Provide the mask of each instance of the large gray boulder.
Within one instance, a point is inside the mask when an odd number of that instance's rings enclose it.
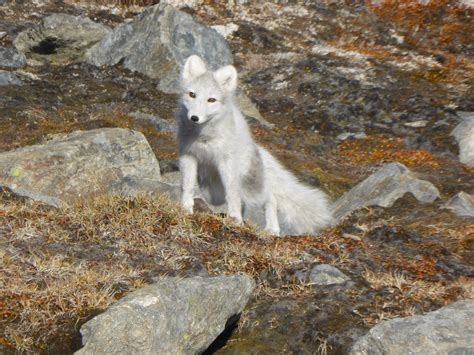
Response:
[[[192,54],[200,55],[209,66],[213,70],[225,65],[232,64],[233,60],[231,50],[225,39],[215,30],[196,22],[191,15],[177,10],[172,6],[165,3],[160,3],[145,10],[131,22],[120,25],[87,51],[86,56],[87,62],[97,66],[109,66],[122,63],[125,68],[141,73],[155,79],[160,79],[159,89],[168,93],[180,93],[180,72],[185,61]],[[272,126],[260,114],[256,107],[242,90],[238,90],[236,101],[243,114],[257,120],[261,125]]]
[[[459,354],[474,354],[474,300],[466,300],[457,302],[430,313],[404,318],[399,318],[381,322],[353,344],[350,354],[355,355],[376,355],[380,354],[391,355],[406,354],[421,355],[430,354],[435,355],[448,354],[452,355]]]
[[[457,215],[463,217],[474,217],[474,195],[469,194],[461,191],[449,199],[449,200],[443,207],[450,210]]]
[[[454,136],[459,146],[459,160],[463,163],[474,167],[474,112],[456,112],[463,120],[460,124],[456,126],[456,127],[451,134]]]
[[[352,212],[363,207],[377,205],[383,207],[390,207],[398,199],[409,192],[415,196],[420,202],[431,202],[440,197],[438,189],[431,183],[425,180],[418,179],[407,167],[399,163],[391,163],[384,166],[346,193],[335,202],[333,206],[333,211],[335,218],[340,219],[348,215]]]
[[[26,58],[23,53],[19,52],[14,48],[10,48],[0,47],[0,68],[15,69],[23,68],[26,64]]]
[[[40,24],[19,33],[14,42],[15,47],[26,55],[30,61],[30,64],[41,64],[46,62],[50,62],[56,64],[63,64],[78,61],[82,61],[85,50],[100,40],[111,30],[107,26],[97,23],[86,17],[75,16],[64,14],[53,14],[44,18]]]
[[[71,202],[79,198],[110,192],[131,194],[158,191],[163,184],[160,181],[160,169],[158,161],[142,133],[120,128],[105,128],[88,131],[78,131],[61,138],[55,139],[44,144],[25,147],[12,151],[0,153],[0,186],[6,187],[18,195],[26,196],[46,203],[55,206]]]
[[[244,275],[234,275],[232,276],[180,278],[165,278],[158,283],[133,292],[110,307],[107,311],[81,326],[84,347],[75,354],[197,354],[206,349],[224,329],[229,318],[242,312],[255,286],[253,279]]]
[[[178,11],[172,6],[165,4],[160,4],[148,8],[132,21],[118,26],[98,43],[87,51],[86,56],[88,62],[97,66],[114,65],[122,61],[125,68],[142,73],[151,78],[160,78],[160,89],[166,92],[175,93],[179,91],[179,75],[186,58],[193,54],[201,56],[213,69],[233,63],[231,51],[225,39],[214,30],[195,21],[191,15]]]

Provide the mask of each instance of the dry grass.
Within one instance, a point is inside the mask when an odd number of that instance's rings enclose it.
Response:
[[[369,270],[365,270],[363,276],[374,289],[386,288],[400,293],[404,297],[418,300],[422,298],[430,298],[435,299],[443,297],[446,293],[446,286],[441,283],[418,280],[413,280],[406,277],[402,273],[391,271],[393,272],[373,272]]]
[[[234,227],[229,220],[207,215],[188,216],[175,204],[163,197],[102,197],[60,210],[49,208],[36,203],[26,203],[1,196],[0,201],[0,253],[2,268],[0,275],[1,319],[2,343],[21,351],[46,351],[57,336],[68,337],[70,342],[83,320],[108,306],[112,302],[131,290],[151,282],[161,275],[178,273],[182,270],[205,266],[211,274],[245,272],[255,276],[265,268],[279,270],[298,261],[298,247],[282,249],[279,243],[271,245],[273,237],[256,234],[253,227]]]
[[[317,238],[310,236],[279,238],[257,233],[252,226],[235,227],[229,219],[200,213],[189,216],[165,197],[122,197],[104,196],[59,210],[26,201],[20,201],[3,194],[0,198],[0,261],[2,265],[0,276],[0,343],[20,351],[47,352],[67,352],[79,345],[78,329],[83,322],[129,292],[146,284],[154,282],[163,275],[188,275],[205,268],[210,275],[245,272],[257,280],[256,298],[309,297],[314,294],[314,286],[302,283],[292,276],[292,272],[319,263],[332,263],[346,273],[363,262],[357,258],[370,250],[371,255],[378,254],[372,244],[362,239],[345,238],[339,228],[329,229]],[[462,290],[453,296],[452,288],[463,289],[461,279],[443,285],[429,280],[412,280],[397,273],[364,271],[363,277],[377,290],[391,290],[391,297],[375,303],[364,316],[368,323],[373,324],[373,320],[419,312],[415,304],[431,304],[434,300],[450,301],[462,295]],[[411,266],[401,258],[399,269]],[[366,292],[359,284],[355,292]],[[252,327],[254,320],[246,322]]]

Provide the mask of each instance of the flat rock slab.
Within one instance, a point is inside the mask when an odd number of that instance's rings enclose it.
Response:
[[[94,44],[101,40],[110,30],[107,26],[97,23],[86,17],[75,16],[64,14],[53,14],[44,18],[40,24],[19,33],[15,39],[14,44],[17,49],[25,54],[27,58],[32,59],[32,64],[41,64],[46,62],[57,64],[63,64],[78,61],[82,61],[85,51]]]
[[[461,191],[451,198],[443,207],[451,210],[457,215],[463,217],[474,217],[474,196],[465,192]]]
[[[454,136],[459,146],[459,161],[470,166],[474,166],[474,112],[458,112],[458,114],[463,120],[460,124],[456,126],[456,127],[451,134]]]
[[[159,164],[151,148],[142,133],[120,128],[104,128],[88,131],[78,131],[61,138],[53,140],[41,145],[30,146],[7,152],[0,153],[0,185],[8,188],[13,192],[19,195],[26,196],[56,206],[73,201],[79,198],[109,192],[120,192],[127,186],[127,193],[135,193],[152,190],[153,182],[160,184],[160,169]],[[140,184],[141,180],[146,180],[146,185],[142,190]]]
[[[343,218],[358,209],[369,206],[376,205],[383,207],[388,207],[392,206],[394,202],[408,192],[412,193],[420,202],[432,202],[440,197],[438,189],[431,183],[425,180],[418,179],[407,167],[399,163],[390,163],[381,168],[376,172],[350,190],[337,200],[333,206],[333,211],[335,218],[339,219]]]
[[[197,354],[206,349],[224,329],[229,318],[242,312],[255,286],[254,280],[247,275],[234,275],[232,276],[180,278],[165,278],[158,283],[133,292],[119,301],[102,314],[85,323],[80,329],[85,346],[75,354]]]
[[[324,286],[329,285],[341,284],[351,279],[335,267],[327,264],[321,264],[315,266],[311,271],[309,277],[309,282],[312,284]]]
[[[14,48],[8,48],[0,47],[0,68],[15,69],[23,68],[26,64],[26,59],[25,55]]]
[[[381,322],[370,330],[367,334],[356,341],[351,350],[350,354],[354,355],[377,354],[393,355],[398,354],[411,354],[415,355],[436,354],[474,354],[474,300],[466,300],[457,302],[430,313],[404,318],[399,318]]]

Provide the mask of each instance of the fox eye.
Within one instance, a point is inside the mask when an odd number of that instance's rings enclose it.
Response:
[[[196,94],[193,92],[189,92],[189,96],[192,98],[196,98]]]
[[[215,98],[210,98],[209,97],[208,102],[213,103],[217,101]]]

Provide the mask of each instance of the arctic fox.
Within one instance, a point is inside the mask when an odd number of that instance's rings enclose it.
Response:
[[[201,192],[209,204],[216,205],[227,203],[228,215],[238,222],[242,222],[243,210],[247,208],[263,208],[265,216],[265,230],[278,236],[282,230],[287,234],[308,234],[321,229],[329,224],[332,219],[326,195],[319,190],[301,184],[294,175],[287,170],[265,149],[255,143],[252,137],[246,121],[234,103],[234,94],[237,87],[237,70],[231,65],[223,67],[214,72],[207,70],[205,64],[200,57],[193,55],[186,60],[182,73],[182,97],[177,117],[178,123],[179,163],[181,173],[181,202],[183,207],[191,213],[193,212],[195,183],[198,182]]]

